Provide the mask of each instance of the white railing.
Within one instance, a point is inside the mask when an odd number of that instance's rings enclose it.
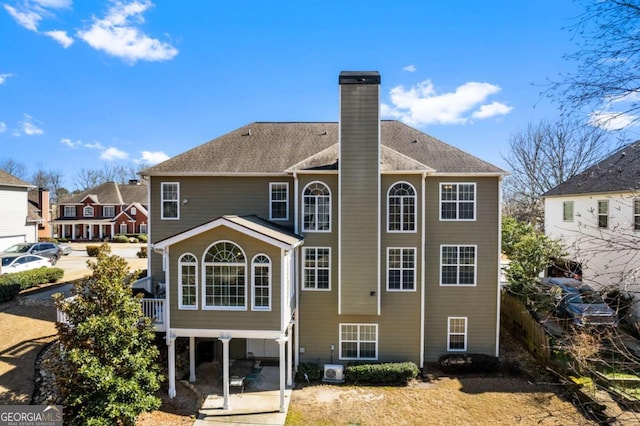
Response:
[[[156,331],[165,331],[166,329],[164,321],[164,299],[152,299],[149,298],[145,299],[140,299],[143,313],[146,317],[150,317]],[[60,323],[68,323],[68,319],[65,313],[57,309],[56,321]],[[64,300],[69,301],[77,296],[73,296]]]

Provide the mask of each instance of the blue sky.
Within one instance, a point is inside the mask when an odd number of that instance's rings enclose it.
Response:
[[[27,165],[29,175],[39,167],[63,172],[67,189],[73,189],[73,178],[80,169],[101,169],[107,164],[156,163],[254,121],[338,121],[338,73],[343,70],[378,70],[382,77],[383,118],[395,118],[503,168],[510,135],[529,124],[556,117],[556,107],[540,95],[546,80],[573,68],[561,55],[576,50],[569,31],[565,29],[581,12],[580,5],[570,0],[504,1],[397,0],[391,1],[204,1],[136,0],[132,1],[0,0],[0,161],[10,159]]]

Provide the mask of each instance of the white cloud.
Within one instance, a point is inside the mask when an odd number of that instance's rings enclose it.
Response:
[[[141,151],[142,156],[141,161],[148,163],[152,165],[162,162],[170,158],[168,155],[161,151],[154,151],[156,152],[148,151]]]
[[[21,129],[17,130],[17,135],[23,134],[29,136],[41,135],[45,132],[33,122],[33,117],[27,114],[24,114],[24,119],[19,124]],[[16,133],[14,130],[14,136]]]
[[[499,86],[487,83],[475,82],[468,82],[456,88],[454,92],[438,93],[430,80],[425,80],[408,89],[401,86],[394,87],[389,94],[392,105],[382,104],[381,109],[382,115],[398,119],[411,125],[418,126],[430,124],[463,124],[469,122],[471,118],[482,119],[499,114],[505,114],[510,111],[510,107],[496,102],[486,105],[482,105],[490,95],[497,93],[501,90]]]
[[[106,149],[102,144],[98,142],[93,142],[95,143],[88,143],[84,144],[84,147],[92,149],[97,149],[102,150]]]
[[[0,133],[4,133],[5,132],[7,128],[6,123],[2,122],[0,122]]]
[[[628,127],[637,126],[640,117],[634,115],[618,112],[593,111],[590,115],[590,119],[589,121],[591,125],[602,128],[602,129],[611,131],[624,129]]]
[[[0,74],[0,85],[4,84],[8,78],[12,76],[12,74],[8,73],[4,73],[6,74]]]
[[[410,72],[414,72],[418,69],[413,65],[409,65],[404,67],[403,66],[403,71]]]
[[[479,109],[473,113],[472,113],[471,117],[477,119],[484,119],[499,115],[505,115],[509,113],[513,108],[506,105],[502,103],[495,101],[489,104],[481,105]]]
[[[73,142],[71,139],[67,138],[64,138],[60,140],[60,144],[61,143],[71,148],[75,148],[83,144],[81,143],[83,142],[79,141]]]
[[[144,23],[143,13],[153,5],[149,0],[139,0],[128,3],[117,2],[114,6],[110,8],[106,16],[101,19],[94,18],[90,29],[80,31],[76,34],[92,47],[105,52],[110,55],[120,58],[132,64],[139,60],[154,61],[171,60],[179,51],[169,44],[150,37],[143,33],[134,23]]]
[[[72,3],[72,0],[31,0],[34,2],[45,8],[52,8],[54,9],[67,8],[71,7]]]
[[[114,160],[120,160],[125,159],[129,157],[129,154],[114,147],[109,147],[101,153],[100,158],[100,159],[109,161]]]
[[[60,44],[65,48],[67,48],[73,44],[74,40],[68,36],[66,32],[61,30],[55,30],[51,31],[42,32],[46,35],[50,37],[56,41]]]
[[[4,7],[17,23],[27,29],[33,31],[38,32],[37,28],[39,23],[42,19],[41,13],[38,13],[31,9],[27,9],[23,11],[19,11],[15,8],[9,5],[4,4]]]

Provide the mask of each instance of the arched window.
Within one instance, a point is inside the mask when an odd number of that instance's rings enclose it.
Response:
[[[246,258],[240,247],[231,242],[221,241],[210,246],[204,255],[203,265],[204,273],[204,292],[203,309],[212,309],[246,310]]]
[[[306,186],[303,192],[303,231],[316,231],[327,232],[331,230],[331,225],[330,221],[331,213],[331,195],[328,187],[320,182],[312,182]]]
[[[178,276],[179,284],[179,293],[178,297],[180,309],[197,309],[197,258],[193,255],[189,253],[185,253],[179,259]]]
[[[271,262],[269,257],[263,254],[259,254],[253,258],[252,267],[252,284],[252,310],[271,310]]]
[[[387,228],[389,232],[412,232],[416,230],[416,192],[411,184],[404,182],[395,183],[389,190],[387,199],[388,213],[388,226]]]
[[[91,206],[85,206],[83,209],[83,216],[86,217],[93,217],[94,215],[94,208]]]

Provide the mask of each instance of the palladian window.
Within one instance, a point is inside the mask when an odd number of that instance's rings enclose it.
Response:
[[[203,264],[204,272],[204,288],[203,309],[211,309],[246,310],[246,259],[244,253],[235,243],[224,241],[214,244],[205,252]]]

